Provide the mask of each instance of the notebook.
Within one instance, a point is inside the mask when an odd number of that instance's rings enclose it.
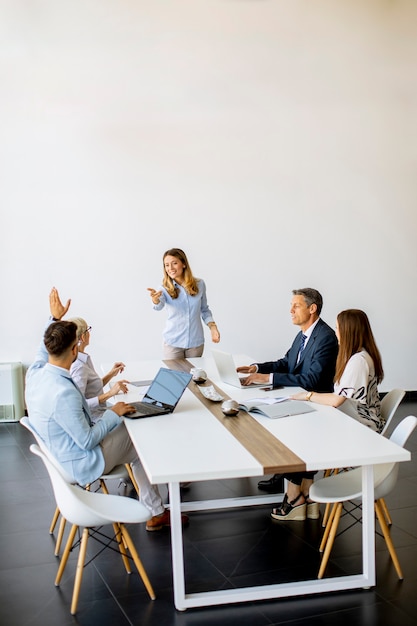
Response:
[[[243,389],[257,387],[263,387],[268,386],[268,383],[252,383],[249,385],[242,385],[241,379],[247,378],[247,374],[242,375],[237,372],[235,363],[232,354],[216,350],[212,350],[212,354],[221,380],[225,383]]]
[[[255,399],[254,403],[243,404],[239,404],[239,409],[249,412],[257,413],[269,418],[274,419],[307,413],[317,410],[309,403],[304,401],[290,400],[286,400],[281,402],[270,404],[265,404]]]
[[[130,404],[136,408],[136,412],[124,415],[124,417],[133,419],[158,415],[172,413],[177,405],[192,377],[190,373],[179,371],[171,370],[167,368],[161,368],[151,383],[141,402],[130,402]]]

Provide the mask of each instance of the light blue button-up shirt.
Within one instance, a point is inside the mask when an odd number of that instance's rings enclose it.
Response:
[[[90,410],[83,395],[71,377],[69,371],[48,363],[48,354],[42,340],[34,363],[29,367],[26,377],[26,402],[30,423],[52,453],[78,484],[85,485],[94,481],[103,473],[105,465],[104,457],[99,444],[106,435],[122,422],[121,418],[112,410],[106,410],[96,424],[92,425]]]
[[[201,279],[197,279],[198,289],[198,293],[193,296],[189,295],[183,287],[173,281],[179,292],[177,298],[173,299],[168,293],[164,287],[160,287],[162,292],[159,303],[152,306],[156,310],[161,310],[166,306],[168,313],[167,321],[163,334],[164,342],[171,346],[186,349],[201,346],[204,342],[204,335],[202,321],[207,324],[214,321],[213,317],[207,302],[205,282]]]

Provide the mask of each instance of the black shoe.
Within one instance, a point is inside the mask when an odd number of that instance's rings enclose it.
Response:
[[[283,476],[279,474],[275,474],[269,479],[262,480],[258,482],[258,488],[265,491],[272,493],[279,493],[284,491],[284,481]]]

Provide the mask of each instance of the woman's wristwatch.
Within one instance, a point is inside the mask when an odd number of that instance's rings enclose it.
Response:
[[[313,393],[312,391],[311,391],[307,393],[306,396],[306,401],[310,401]]]

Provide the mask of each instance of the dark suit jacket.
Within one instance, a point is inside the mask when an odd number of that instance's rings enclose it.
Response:
[[[335,332],[320,318],[309,339],[298,364],[297,360],[301,335],[301,330],[297,335],[291,347],[283,358],[276,361],[257,364],[259,373],[273,373],[273,387],[286,386],[298,386],[308,391],[323,392],[332,392],[334,388],[334,382],[335,367],[338,350],[338,343]]]

